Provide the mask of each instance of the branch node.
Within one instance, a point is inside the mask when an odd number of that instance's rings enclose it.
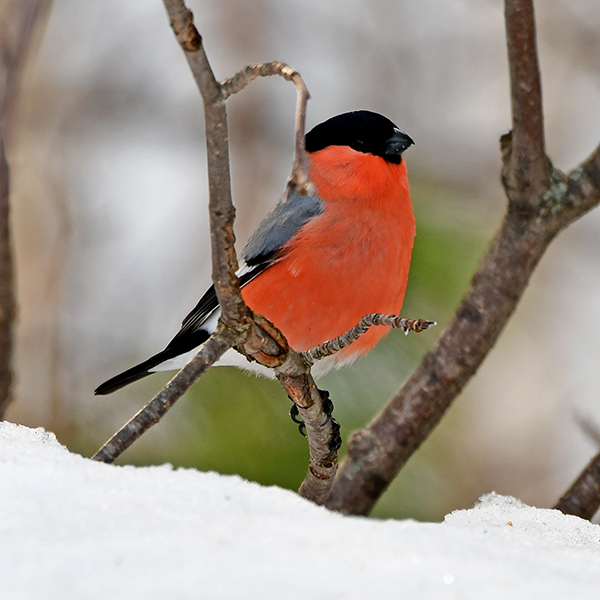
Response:
[[[170,19],[171,26],[179,43],[184,50],[191,53],[199,51],[202,45],[202,37],[194,25],[194,20],[192,11],[184,7],[184,12]]]

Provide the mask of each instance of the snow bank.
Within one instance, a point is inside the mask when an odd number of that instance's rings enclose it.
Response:
[[[473,509],[451,513],[442,524],[407,521],[380,521],[332,514],[283,489],[262,487],[235,477],[162,466],[146,468],[119,467],[97,463],[69,452],[48,432],[0,422],[0,597],[4,599],[175,599],[184,598],[221,599],[357,599],[361,598],[460,599],[600,598],[600,526],[550,510],[533,509],[512,498],[489,494]]]

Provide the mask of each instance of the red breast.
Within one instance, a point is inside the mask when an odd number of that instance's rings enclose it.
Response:
[[[324,205],[323,214],[311,220],[284,246],[284,257],[243,288],[244,299],[253,310],[265,316],[279,327],[295,350],[304,351],[340,335],[357,324],[364,315],[374,312],[399,314],[405,294],[415,231],[415,227],[405,163],[393,164],[378,156],[356,151],[346,146],[330,146],[309,155],[311,178]],[[355,343],[335,355],[337,363],[345,362],[369,351],[388,332],[388,328],[373,327]]]

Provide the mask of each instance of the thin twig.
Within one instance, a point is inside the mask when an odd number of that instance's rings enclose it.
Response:
[[[15,310],[13,264],[9,215],[10,205],[9,167],[5,153],[5,146],[1,132],[0,134],[0,421],[3,417],[6,409],[12,400],[13,396],[13,374],[12,370],[13,348],[13,326]]]
[[[392,315],[387,315],[379,313],[372,313],[362,318],[358,325],[332,340],[306,351],[300,354],[306,362],[311,365],[317,360],[320,360],[334,354],[357,340],[373,326],[385,326],[397,329],[402,329],[407,335],[409,331],[420,333],[438,324],[434,321],[430,321],[421,319],[407,319]]]
[[[226,99],[231,95],[239,92],[257,78],[278,75],[295,84],[297,89],[297,99],[295,133],[296,137],[295,146],[295,158],[293,168],[286,191],[286,197],[295,192],[304,195],[310,195],[315,193],[314,185],[310,179],[307,154],[304,147],[306,112],[307,103],[310,97],[307,87],[299,73],[288,65],[277,61],[260,63],[247,66],[231,78],[224,80],[221,84],[222,96]]]
[[[600,449],[600,428],[597,422],[588,415],[584,416],[580,411],[576,410],[574,416],[575,421],[581,430],[588,438],[591,441]]]
[[[246,66],[232,77],[221,81],[221,93],[224,100],[228,99],[232,95],[240,92],[248,86],[253,81],[258,78],[278,75],[289,81],[293,81],[299,75],[295,70],[285,63],[277,61],[259,63]]]
[[[105,443],[91,459],[108,463],[112,463],[146,431],[152,426],[156,424],[173,405],[225,352],[232,347],[233,339],[230,333],[224,328],[219,328],[209,339],[202,348],[188,364],[174,376],[166,386],[124,426]]]

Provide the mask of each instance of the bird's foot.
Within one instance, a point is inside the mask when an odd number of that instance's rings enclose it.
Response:
[[[293,402],[289,413],[291,418],[293,422],[297,424],[300,434],[304,437],[306,437],[306,427],[304,422],[299,416],[299,411],[298,406]]]
[[[340,425],[333,416],[334,405],[327,390],[319,390],[322,399],[323,409],[326,416],[326,420],[324,424],[330,423],[332,431],[328,446],[331,455],[338,451],[341,446],[342,442],[340,431]],[[293,422],[298,425],[298,429],[301,435],[306,437],[306,426],[300,415],[298,406],[293,402],[289,413]]]
[[[327,417],[327,422],[331,423],[332,432],[329,443],[329,456],[330,456],[337,452],[341,446],[342,442],[340,431],[340,424],[333,416],[334,405],[327,390],[319,390],[323,404],[323,409]]]

